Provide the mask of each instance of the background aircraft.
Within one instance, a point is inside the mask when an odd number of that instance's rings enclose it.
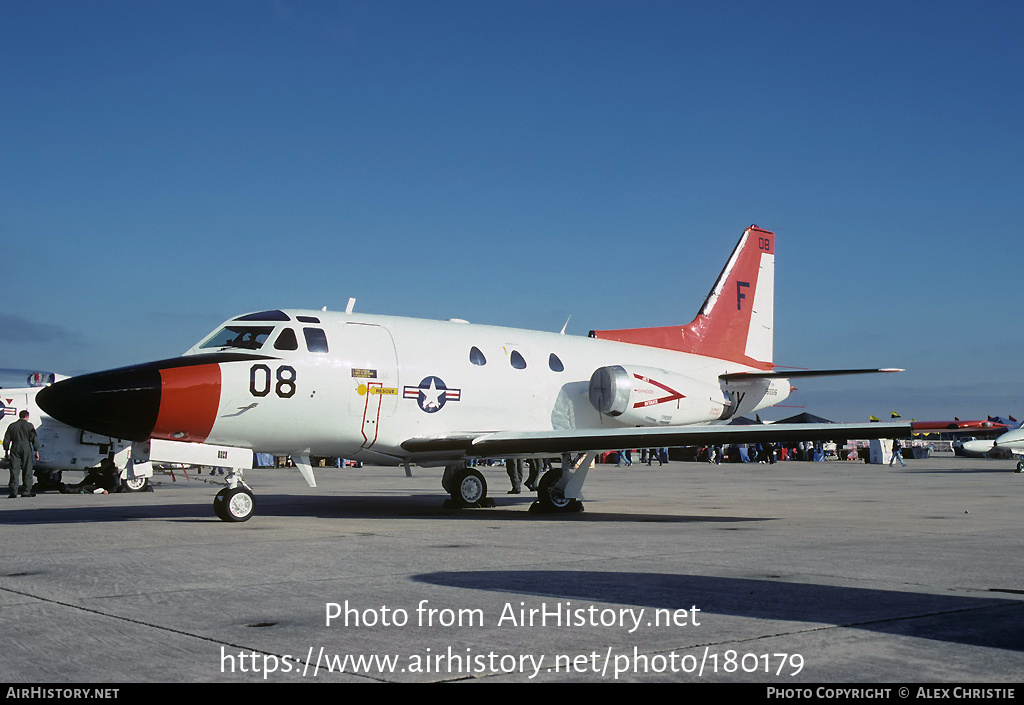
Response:
[[[1006,420],[989,418],[999,424],[990,427],[986,430],[1004,429],[1006,432],[991,438],[966,440],[958,444],[957,454],[969,457],[992,457],[1011,458],[1024,455],[1024,424],[1011,419]],[[1017,472],[1024,472],[1024,461],[1019,461],[1016,467]]]
[[[105,458],[110,458],[120,471],[122,490],[129,492],[145,491],[152,476],[151,461],[218,467],[252,468],[252,452],[232,447],[221,447],[197,443],[184,443],[159,440],[146,444],[150,465],[142,467],[134,466],[131,460],[132,441],[104,434],[99,434],[63,423],[42,410],[36,401],[39,392],[54,382],[71,378],[51,372],[1,369],[0,377],[0,437],[5,433],[7,426],[16,421],[21,410],[28,409],[40,443],[39,460],[34,462],[38,491],[55,490],[61,481],[61,473],[66,470],[85,470],[97,466]],[[20,382],[23,386],[10,386]]]
[[[1011,417],[1007,419],[990,416],[983,420],[962,420],[956,417],[951,421],[912,421],[913,435],[927,439],[953,440],[952,446],[957,455],[968,457],[988,457],[991,452],[996,449],[994,443],[996,438],[1013,429],[1020,428],[1022,424]],[[1005,447],[1001,449],[1009,456],[1011,451]],[[985,435],[985,438],[975,438],[979,435]]]
[[[686,326],[594,331],[587,337],[470,324],[462,320],[434,321],[395,317],[321,311],[274,310],[242,315],[228,321],[179,357],[59,381],[38,395],[43,408],[66,423],[134,441],[131,462],[144,463],[148,439],[203,442],[292,457],[310,486],[315,486],[309,456],[345,457],[378,464],[445,465],[442,484],[458,505],[478,505],[488,498],[485,478],[465,461],[485,457],[562,456],[562,467],[544,474],[538,492],[539,507],[556,512],[578,509],[585,477],[596,453],[627,448],[892,437],[908,435],[909,423],[730,426],[725,421],[779,403],[791,393],[790,377],[892,371],[876,369],[774,372],[773,360],[775,234],[753,226],[745,230],[696,317]],[[248,520],[254,508],[253,494],[236,471],[213,503],[219,517],[236,521]]]
[[[5,369],[0,371],[0,382],[4,383],[0,391],[0,433],[6,432],[7,426],[16,421],[21,410],[29,410],[29,421],[35,425],[40,446],[39,460],[34,462],[39,490],[54,489],[53,485],[60,482],[60,473],[65,470],[84,470],[98,465],[103,458],[111,457],[119,468],[125,468],[131,442],[86,431],[63,423],[44,412],[38,405],[36,399],[39,391],[48,385],[68,377],[50,372]],[[144,478],[123,478],[126,491],[139,491],[145,489],[148,480]]]
[[[946,431],[955,432],[969,432],[981,430],[994,430],[1014,428],[1017,424],[992,417],[982,420],[961,420],[955,417],[953,421],[911,421],[914,432]]]
[[[1024,455],[1024,428],[1017,428],[1006,433],[1000,436],[993,441],[993,449],[1007,452],[1011,454],[1011,457]],[[1024,472],[1024,460],[1017,462],[1016,471],[1019,473]]]

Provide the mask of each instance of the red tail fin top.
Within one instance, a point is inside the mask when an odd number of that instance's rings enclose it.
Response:
[[[689,325],[600,331],[591,331],[592,337],[691,353],[737,362],[764,370],[772,370],[774,287],[774,233],[751,225],[743,234],[696,317]]]

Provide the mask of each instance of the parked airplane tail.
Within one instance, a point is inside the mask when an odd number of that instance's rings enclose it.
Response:
[[[689,325],[600,331],[591,331],[589,336],[605,339],[702,355],[737,362],[764,370],[773,369],[774,267],[774,242],[775,234],[752,225],[743,234],[694,320]]]

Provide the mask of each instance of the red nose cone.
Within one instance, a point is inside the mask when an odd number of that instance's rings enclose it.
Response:
[[[161,369],[161,394],[159,412],[152,434],[153,438],[198,442],[204,442],[211,432],[219,406],[221,383],[221,372],[218,363],[194,366]]]

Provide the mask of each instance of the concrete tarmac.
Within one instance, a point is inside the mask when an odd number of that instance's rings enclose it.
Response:
[[[211,512],[218,476],[158,476],[155,492],[101,496],[48,494],[0,501],[0,683],[269,682],[675,682],[1020,684],[1024,679],[1024,475],[1013,472],[1014,461],[947,459],[909,460],[907,469],[848,462],[707,465],[674,461],[663,467],[598,465],[585,483],[585,513],[543,516],[528,511],[532,495],[511,495],[503,467],[484,468],[494,509],[445,509],[439,468],[378,468],[316,469],[318,488],[309,489],[295,470],[252,470],[245,477],[256,493],[257,515],[247,523],[224,524]]]

